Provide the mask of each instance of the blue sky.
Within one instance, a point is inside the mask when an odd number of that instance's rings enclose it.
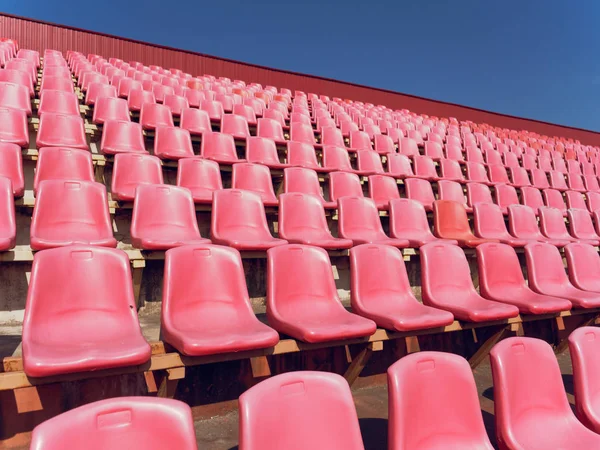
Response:
[[[343,80],[534,119],[600,131],[600,34],[597,30],[600,17],[600,2],[593,0],[570,2],[559,0],[507,0],[500,2],[481,0],[422,0],[402,1],[312,0],[292,2],[269,0],[257,2],[233,0],[217,1],[181,0],[174,2],[162,1],[4,0],[0,7],[5,12],[268,66]]]

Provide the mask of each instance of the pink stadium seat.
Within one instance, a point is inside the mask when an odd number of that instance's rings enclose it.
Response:
[[[53,249],[37,253],[34,257],[23,326],[23,361],[25,373],[32,378],[142,364],[150,359],[151,349],[141,333],[135,306],[129,259],[122,250],[77,245]],[[60,443],[52,448],[61,448],[65,443],[63,435]],[[40,192],[45,188],[47,181],[41,184]]]
[[[155,83],[154,83],[151,90],[153,93],[157,102],[160,103],[164,103],[165,97],[170,94],[174,94],[174,88],[170,86],[166,86],[161,84]]]
[[[323,155],[322,160],[324,170],[332,171],[357,172],[352,167],[348,152],[345,148],[325,145],[327,146],[323,146],[322,155]],[[377,154],[373,152],[375,156],[379,156]]]
[[[470,163],[474,163],[483,164],[484,160],[483,156],[481,152],[478,148],[474,147],[466,147],[466,161]]]
[[[567,167],[567,173],[572,174],[577,174],[581,175],[582,174],[581,167],[578,161],[574,160],[568,160],[566,161]]]
[[[312,126],[304,123],[293,122],[290,126],[290,140],[298,142],[306,143],[310,145],[315,145],[316,143]]]
[[[201,237],[198,227],[193,199],[190,191],[183,188],[167,185],[140,184],[136,187],[131,224],[131,241],[134,247],[146,250],[164,250],[178,246],[210,242]]]
[[[373,150],[371,139],[369,136],[369,134],[364,131],[360,131],[356,130],[357,131],[351,131],[349,136],[350,138],[350,147],[353,151],[364,150]]]
[[[345,379],[339,375],[325,372],[299,371],[277,375],[262,382],[242,394],[239,399],[240,421],[239,430],[239,450],[268,450],[320,448],[334,450],[364,450],[355,407],[350,389]],[[278,430],[276,439],[273,434],[274,428]]]
[[[269,323],[278,331],[301,341],[313,343],[356,338],[374,334],[377,325],[372,321],[346,311],[342,305],[335,285],[332,268],[327,252],[320,248],[293,244],[269,249],[267,253],[267,315]],[[348,448],[335,445],[327,448]],[[289,276],[291,270],[294,274],[293,278]],[[313,428],[310,435],[314,434]]]
[[[358,175],[346,172],[331,172],[329,175],[329,193],[331,201],[335,202],[340,198],[347,196],[352,197],[362,197],[363,195],[362,187]]]
[[[551,171],[550,174],[550,184],[552,188],[560,191],[564,191],[568,190],[568,187],[565,180],[564,176],[561,172],[555,171]]]
[[[461,144],[459,143],[454,144],[447,142],[445,146],[445,150],[446,158],[449,159],[454,160],[460,163],[464,162],[464,157]]]
[[[232,189],[244,190],[254,192],[260,196],[265,206],[278,206],[278,201],[274,191],[270,171],[268,167],[263,165],[250,163],[237,163],[232,165],[232,180],[231,185]]]
[[[444,158],[442,147],[439,143],[435,142],[427,141],[429,142],[425,142],[424,149],[424,155],[436,161]]]
[[[532,187],[521,187],[521,193],[523,204],[531,208],[535,211],[538,211],[539,208],[544,206],[542,195],[539,189]]]
[[[413,158],[414,166],[414,172],[416,177],[428,180],[429,181],[435,181],[439,179],[439,175],[438,174],[433,160],[426,156],[422,156],[418,155]]]
[[[38,114],[40,117],[44,114],[49,113],[71,115],[79,116],[80,114],[78,99],[74,93],[54,90],[46,90],[40,93],[40,102],[38,108]]]
[[[5,251],[14,248],[16,243],[16,216],[13,195],[13,189],[10,179],[0,175],[0,247],[0,251]]]
[[[450,311],[457,319],[472,322],[483,322],[491,320],[500,320],[517,316],[520,312],[515,306],[487,300],[480,296],[474,288],[468,262],[464,253],[460,247],[446,243],[432,242],[420,248],[420,254],[422,273],[422,296],[424,304]]]
[[[552,162],[550,158],[538,158],[538,164],[540,169],[548,173],[549,172],[553,169]]]
[[[418,178],[406,178],[404,182],[407,197],[410,199],[415,200],[422,204],[426,211],[431,211],[433,207],[433,203],[435,198],[432,187],[429,181]]]
[[[460,182],[462,183],[466,181],[460,165],[458,162],[450,159],[442,159],[439,161],[442,177],[443,179],[448,180]]]
[[[298,193],[309,194],[317,197],[322,205],[327,209],[336,209],[338,204],[334,201],[325,201],[320,185],[317,173],[312,169],[297,167],[284,168],[283,193]]]
[[[386,167],[387,165],[387,173],[391,176],[398,178],[403,178],[410,177],[414,176],[410,160],[407,156],[395,153],[389,153],[386,155],[387,159]]]
[[[258,320],[252,310],[240,254],[236,249],[206,244],[181,246],[166,251],[161,325],[161,332],[165,340],[183,354],[190,356],[199,356],[251,350],[272,347],[279,341],[278,333]]]
[[[274,140],[276,143],[283,144],[287,142],[284,136],[282,125],[277,120],[268,118],[264,118],[258,119],[257,124],[257,136]]]
[[[600,185],[598,181],[598,178],[594,175],[585,174],[584,176],[583,174],[583,179],[586,191],[599,192],[600,192]]]
[[[520,165],[518,160],[518,156],[514,153],[510,152],[506,152],[502,154],[503,163],[506,168],[508,168],[519,167]],[[532,169],[534,168],[536,167],[532,167]]]
[[[600,341],[599,328],[591,326],[584,326],[573,331],[568,338],[570,354],[573,367],[573,381],[575,401],[575,407],[577,418],[588,428],[596,433],[600,433],[600,424],[598,407],[595,394],[598,390],[598,372],[600,368],[598,364],[598,344]]]
[[[334,238],[329,230],[322,202],[314,195],[299,193],[288,193],[280,195],[279,218],[279,234],[281,238],[286,240],[291,243],[309,245],[329,249],[346,249],[352,247],[353,243],[352,240],[346,239]]]
[[[550,187],[548,180],[547,175],[545,171],[540,169],[531,169],[532,182],[533,186],[538,189],[546,189]]]
[[[211,240],[217,244],[230,246],[239,250],[266,250],[272,247],[288,244],[286,240],[274,238],[269,231],[263,203],[260,195],[253,192],[234,189],[225,189],[214,192],[213,197],[211,223]]]
[[[130,121],[130,115],[126,99],[111,97],[101,97],[96,100],[93,115],[93,122],[97,124],[102,124],[109,120],[126,121]]]
[[[32,79],[30,74],[26,72],[20,70],[10,69],[0,69],[0,82],[6,82],[18,84],[23,86],[27,88],[29,93],[30,97],[34,97],[34,89]]]
[[[576,239],[569,234],[561,212],[560,210],[554,208],[544,207],[539,208],[540,226],[542,234],[551,240],[558,241],[575,241]],[[597,245],[599,244],[598,240],[586,242],[593,245]]]
[[[564,387],[559,366],[551,346],[540,339],[521,337],[511,337],[495,345],[490,354],[495,396],[496,430],[500,449],[542,449],[551,448],[572,449],[600,447],[600,436],[589,430],[577,420],[570,407]]]
[[[287,164],[280,162],[275,142],[271,139],[259,137],[248,137],[246,143],[246,159],[248,162],[261,164],[274,169],[281,169],[289,166]]]
[[[367,244],[381,244],[393,246],[399,248],[404,248],[410,245],[409,241],[404,239],[397,239],[388,237],[383,230],[378,211],[374,201],[368,198],[360,197],[342,197],[338,199],[338,211],[339,215],[338,224],[338,232],[340,237],[353,240],[354,245]]]
[[[441,241],[432,234],[427,218],[426,211],[422,204],[417,201],[409,199],[394,199],[389,202],[390,208],[390,215],[389,224],[390,236],[396,239],[408,240],[411,247],[420,247],[428,242]],[[459,243],[454,240],[445,240],[445,242],[456,245]]]
[[[117,92],[115,87],[107,84],[99,83],[91,83],[86,93],[85,102],[86,105],[94,105],[99,98],[106,97],[117,98]]]
[[[564,200],[562,192],[555,189],[544,189],[542,193],[544,200],[546,206],[558,209],[563,213],[563,216],[566,216],[566,212],[567,208]]]
[[[194,157],[194,152],[192,146],[191,137],[189,131],[185,129],[177,127],[162,126],[158,126],[155,131],[154,148],[154,155],[162,159],[177,160],[183,158]]]
[[[147,103],[153,104],[157,102],[152,92],[141,89],[134,89],[130,91],[128,98],[128,104],[130,111],[134,112],[141,111],[143,105]]]
[[[7,177],[11,182],[12,186],[11,191],[15,197],[22,197],[24,193],[24,175],[22,161],[22,156],[20,147],[16,144],[0,142],[0,177]]]
[[[512,183],[513,186],[518,187],[531,186],[531,182],[528,175],[527,170],[521,167],[510,168]]]
[[[501,208],[497,205],[490,203],[480,203],[473,206],[474,216],[474,223],[475,235],[480,238],[485,239],[496,240],[514,247],[522,247],[531,241],[517,239],[510,235],[506,227],[503,214]]]
[[[171,446],[183,450],[195,450],[197,446],[191,410],[186,404],[177,400],[145,397],[123,397],[98,401],[76,408],[46,421],[33,430],[31,450],[58,450],[66,447],[71,449],[84,448],[91,450],[129,448],[140,446],[148,450],[156,450]],[[161,423],[160,427],[147,426],[150,423]]]
[[[12,143],[25,148],[29,146],[29,133],[27,115],[26,111],[0,107],[0,143]],[[38,139],[39,137],[39,133],[42,131],[40,127],[38,131]],[[44,131],[47,136],[47,126]]]
[[[202,204],[212,204],[213,191],[223,189],[219,164],[214,161],[198,158],[183,158],[178,161],[177,186],[184,187],[191,191],[194,202]]]
[[[169,108],[171,112],[175,116],[180,116],[183,109],[189,108],[188,100],[184,97],[179,95],[170,94],[165,95],[163,104]]]
[[[378,153],[370,150],[360,150],[356,153],[357,161],[358,172],[365,175],[384,174],[385,172],[382,165],[381,158]]]
[[[233,104],[233,114],[244,117],[249,125],[257,125],[257,120],[255,112],[253,108],[249,106],[242,104]]]
[[[37,67],[31,61],[21,58],[17,57],[6,62],[4,68],[8,70],[15,70],[28,73],[31,83],[37,84]]]
[[[221,127],[220,129],[221,133],[229,134],[236,138],[244,139],[251,135],[250,134],[247,121],[246,121],[245,117],[232,114],[224,114],[221,119]]]
[[[510,182],[506,169],[503,165],[488,165],[489,177],[490,181],[495,184],[510,184]]]
[[[32,250],[39,250],[76,244],[92,245],[110,247],[115,247],[117,242],[113,235],[108,205],[106,189],[102,184],[88,181],[54,180],[47,180],[40,183],[38,187],[36,201],[32,217],[30,236]]]
[[[180,127],[189,131],[191,135],[203,135],[203,133],[212,131],[210,120],[207,112],[205,111],[194,108],[185,108],[181,110]]]
[[[583,209],[569,209],[567,214],[568,216],[570,234],[576,239],[584,241],[600,241],[600,237],[596,231],[591,217],[587,210]]]
[[[371,175],[368,182],[369,188],[369,196],[375,203],[379,210],[387,210],[389,207],[389,201],[393,199],[398,199],[400,196],[397,183],[395,179],[391,177],[383,175]]]
[[[201,102],[206,99],[205,93],[195,89],[188,89],[184,91],[183,95],[188,102],[189,107],[191,107],[195,109],[200,108]]]
[[[412,139],[408,138],[400,138],[398,142],[399,142],[398,153],[408,156],[414,156],[419,155],[419,150],[416,141]]]
[[[511,234],[518,239],[530,241],[548,242],[555,246],[562,247],[568,244],[572,240],[562,240],[549,238],[541,233],[534,210],[529,207],[522,205],[512,205],[508,207],[509,223],[509,229]]]
[[[328,145],[340,147],[344,148],[345,144],[343,136],[341,132],[342,131],[335,127],[326,127],[321,130],[321,145]]]
[[[565,194],[567,206],[568,209],[580,209],[587,210],[585,198],[583,193],[575,191],[567,191],[563,194]]]
[[[511,205],[516,205],[520,204],[517,192],[515,188],[511,186],[504,184],[500,184],[495,186],[495,194],[496,202],[501,208],[503,213],[507,214],[508,210],[506,209]]]
[[[479,273],[479,287],[481,295],[488,299],[517,306],[522,314],[547,314],[570,310],[572,306],[569,300],[536,293],[529,288],[524,278],[516,252],[509,245],[490,243],[486,243],[477,247],[477,258]]]
[[[490,189],[487,185],[479,183],[466,183],[467,199],[467,204],[472,207],[478,203],[493,203],[492,196]]]
[[[125,153],[115,155],[112,174],[111,191],[111,196],[113,200],[124,201],[133,201],[135,197],[135,191],[138,185],[143,184],[164,184],[162,170],[160,161],[157,157],[145,154]]]
[[[410,450],[451,448],[489,450],[493,449],[487,435],[481,413],[475,382],[468,362],[461,356],[448,353],[425,351],[406,356],[389,367],[388,372],[389,408],[388,445],[389,450]]]
[[[542,243],[537,243],[533,244],[529,244],[525,247],[525,251],[529,284],[532,289],[540,294],[549,295],[566,299],[570,301],[575,308],[594,308],[600,306],[600,293],[589,292],[581,290],[572,285],[568,278],[563,265],[561,254],[556,246]]]
[[[145,146],[141,124],[125,121],[107,121],[103,126],[102,137],[100,147],[101,153],[106,154],[113,155],[121,153],[147,153]]]
[[[454,318],[451,313],[424,305],[417,301],[412,291],[401,251],[393,247],[385,245],[366,244],[350,249],[351,279],[351,299],[353,311],[376,322],[377,326],[393,331],[407,331],[440,327],[451,324]]]
[[[14,109],[24,111],[28,116],[32,114],[31,102],[27,88],[18,84],[6,82],[0,82],[0,108]]]
[[[448,180],[439,180],[437,184],[438,184],[438,195],[440,200],[448,200],[457,202],[463,204],[467,212],[472,212],[472,208],[467,205],[467,200],[465,195],[463,189],[462,185],[457,182]]]
[[[34,193],[36,193],[40,182],[47,180],[76,180],[93,182],[95,179],[91,153],[77,149],[55,147],[44,147],[39,150],[38,159],[34,179]],[[0,146],[0,160],[4,152]],[[20,150],[18,154],[19,166],[20,164]],[[0,176],[2,175],[0,168]]]
[[[573,243],[568,245],[564,248],[564,252],[567,262],[569,278],[574,287],[581,290],[600,293],[600,257],[596,249],[590,245],[582,243]]]
[[[223,133],[212,132],[203,134],[201,146],[201,156],[221,163],[230,164],[245,161],[238,158],[233,136]]]
[[[478,238],[471,231],[465,206],[457,202],[445,200],[438,200],[433,203],[434,223],[434,234],[441,239],[454,240],[458,241],[459,245],[469,247],[475,247],[485,242],[490,242],[490,240]],[[491,242],[496,242],[492,239]]]
[[[489,185],[491,184],[484,166],[482,163],[467,161],[466,165],[466,169],[467,179],[471,182],[483,183],[484,184]]]
[[[582,176],[579,174],[568,173],[566,177],[567,177],[567,185],[570,190],[580,192],[585,192],[586,188]]]
[[[391,136],[387,135],[381,135],[379,134],[374,136],[374,149],[378,154],[384,155],[390,153],[396,153],[395,141]]]
[[[595,211],[600,209],[600,193],[594,192],[588,192],[586,193],[587,201],[587,206],[588,210],[592,213]]]
[[[118,96],[122,98],[128,98],[132,90],[142,90],[143,88],[141,82],[132,78],[124,78],[119,81],[117,89]]]
[[[174,127],[173,118],[170,109],[164,105],[156,103],[145,103],[141,105],[140,119],[140,123],[145,130],[152,130],[161,126]]]

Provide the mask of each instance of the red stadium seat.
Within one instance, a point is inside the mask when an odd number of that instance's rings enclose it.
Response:
[[[567,176],[567,185],[568,187],[571,191],[584,192],[586,191],[586,189],[582,175],[578,174],[568,173]]]
[[[460,143],[454,144],[447,142],[445,146],[445,150],[446,158],[449,159],[454,160],[460,163],[464,161],[464,157],[461,144]]]
[[[249,106],[242,104],[233,104],[233,114],[244,117],[249,125],[257,125],[257,120],[255,112],[253,108]]]
[[[142,364],[150,359],[151,349],[141,333],[135,306],[129,259],[122,250],[76,245],[44,251],[36,254],[33,263],[23,327],[23,363],[25,373],[32,378]],[[63,184],[62,181],[46,181],[40,185],[40,195],[49,183]],[[53,448],[59,448],[66,443],[62,437],[62,443]]]
[[[488,165],[489,177],[490,181],[495,184],[511,184],[506,169],[503,165]],[[513,170],[515,169],[510,169]]]
[[[153,104],[157,102],[152,92],[141,89],[132,89],[129,93],[128,100],[128,104],[130,111],[134,112],[141,111],[143,105],[147,103]]]
[[[256,193],[260,196],[265,206],[278,206],[278,200],[274,192],[270,171],[268,167],[263,165],[250,163],[237,163],[232,165],[232,180],[231,185],[232,189],[244,190]]]
[[[424,155],[436,161],[440,160],[444,158],[442,147],[439,143],[429,141],[424,143]]]
[[[167,95],[174,94],[175,92],[173,87],[169,86],[161,85],[163,84],[154,83],[151,90],[153,93],[157,102],[160,103],[164,103],[165,98]]]
[[[574,287],[586,291],[600,293],[600,257],[596,249],[590,245],[582,243],[573,243],[568,245],[564,248],[564,252],[567,262],[569,278]]]
[[[315,145],[316,143],[313,130],[311,125],[296,122],[292,122],[290,126],[290,140],[298,142],[306,143],[310,145]]]
[[[161,332],[165,340],[182,354],[190,356],[199,356],[251,350],[272,347],[279,341],[278,333],[259,321],[253,313],[247,288],[241,257],[236,249],[219,246],[203,244],[183,246],[166,251],[163,296],[163,305],[161,319]]]
[[[23,170],[21,149],[17,144],[5,143],[0,142],[0,177],[7,177],[11,182],[12,186],[11,191],[15,197],[21,197],[24,193],[24,174]]]
[[[594,175],[585,174],[584,176],[583,174],[583,179],[586,191],[599,192],[600,192],[600,185],[598,181],[598,178]]]
[[[490,353],[496,405],[496,432],[502,449],[557,448],[566,449],[593,448],[600,447],[600,436],[589,430],[577,420],[570,407],[564,387],[559,366],[551,346],[540,339],[521,337],[513,337],[504,340],[494,346]]]
[[[170,109],[164,105],[156,103],[145,103],[141,105],[140,119],[140,123],[145,130],[152,130],[161,126],[174,127],[173,118]]]
[[[329,192],[330,200],[334,202],[343,197],[362,197],[363,195],[362,187],[358,175],[346,172],[331,172],[329,175]]]
[[[298,193],[309,194],[317,197],[322,205],[327,209],[333,209],[337,208],[337,203],[334,201],[325,201],[320,185],[317,173],[311,169],[299,167],[284,168],[283,192],[288,193]]]
[[[85,102],[86,105],[94,105],[99,98],[106,97],[117,98],[117,92],[115,87],[111,85],[100,83],[91,83],[86,93]]]
[[[335,284],[331,264],[326,250],[315,247],[293,244],[270,249],[267,253],[267,315],[269,323],[280,332],[302,341],[312,343],[349,339],[371,335],[376,331],[376,325],[373,321],[347,312],[341,304]],[[292,270],[295,275],[291,278],[289,274]],[[339,448],[336,444],[332,448]]]
[[[328,170],[321,167],[317,161],[317,159],[314,148],[310,145],[297,142],[287,142],[287,160],[289,165],[302,167],[312,169],[319,172],[327,172]]]
[[[590,292],[581,290],[573,286],[569,280],[565,271],[560,253],[557,247],[549,244],[539,243],[528,244],[525,248],[529,286],[535,291],[541,294],[563,298],[569,300],[575,308],[594,308],[600,306],[600,293]]]
[[[487,185],[479,183],[466,183],[467,199],[467,204],[472,207],[478,203],[493,203],[492,196],[490,189]]]
[[[163,178],[162,169],[160,161],[157,157],[145,154],[125,153],[115,155],[112,174],[111,191],[111,196],[113,200],[124,201],[133,201],[135,197],[135,191],[138,185],[143,184],[163,184]]]
[[[219,166],[217,162],[209,160],[197,158],[183,158],[178,161],[177,186],[184,187],[191,191],[194,202],[204,204],[211,204],[214,191],[219,190],[223,188]]]
[[[495,194],[496,202],[501,208],[503,213],[505,214],[509,213],[507,208],[511,205],[520,205],[518,195],[516,189],[512,186],[505,184],[500,184],[495,186]]]
[[[54,90],[46,90],[41,92],[40,101],[38,108],[38,114],[40,117],[44,114],[49,113],[80,116],[80,113],[78,99],[74,93]]]
[[[559,209],[563,214],[563,216],[566,216],[566,210],[567,208],[563,196],[562,192],[555,189],[543,189],[542,193],[544,200],[546,206]]]
[[[109,120],[122,121],[130,121],[130,115],[126,99],[111,97],[101,97],[96,100],[93,115],[93,122],[97,124],[102,124]]]
[[[39,150],[38,159],[34,179],[34,193],[36,193],[40,182],[47,180],[72,180],[87,181],[91,182],[95,181],[94,172],[91,153],[77,149],[45,147]],[[0,151],[0,158],[4,152]],[[18,156],[20,163],[20,150]],[[0,168],[0,176],[2,175]]]
[[[221,163],[230,164],[245,161],[238,158],[236,150],[235,143],[233,136],[224,133],[210,132],[203,135],[201,146],[201,156]]]
[[[0,175],[0,251],[5,251],[14,248],[16,244],[16,219],[15,206],[13,196],[13,189],[10,179]]]
[[[520,167],[510,168],[512,182],[512,186],[519,187],[531,186],[531,182],[529,176],[525,168]]]
[[[550,184],[552,188],[560,191],[564,191],[568,190],[568,187],[565,180],[564,176],[561,172],[555,171],[551,171],[550,174]]]
[[[409,199],[394,199],[389,202],[390,208],[390,215],[389,224],[390,236],[394,238],[409,241],[411,247],[420,247],[428,242],[441,241],[431,233],[425,209],[422,204],[417,201]],[[457,246],[458,242],[454,240],[443,241]]]
[[[548,238],[541,233],[534,210],[529,207],[522,205],[511,205],[508,207],[509,223],[509,229],[511,234],[516,238],[522,240],[544,242],[548,242],[555,246],[562,247],[568,244],[572,240],[560,240]]]
[[[206,132],[212,132],[210,120],[207,112],[205,111],[194,108],[185,108],[181,110],[180,127],[189,131],[191,135],[202,135]]]
[[[364,175],[371,175],[380,174],[380,175],[385,173],[379,154],[371,150],[359,150],[356,154],[357,158],[357,162],[358,172]]]
[[[15,70],[23,72],[28,73],[31,81],[34,85],[37,84],[37,67],[29,60],[17,57],[6,62],[4,68],[8,70]]]
[[[544,206],[542,195],[539,189],[535,187],[522,187],[521,190],[522,200],[524,205],[529,207],[533,209],[534,211],[538,211],[539,208]]]
[[[94,402],[74,409],[46,421],[35,428],[32,437],[31,449],[59,450],[66,447],[71,449],[86,448],[90,450],[99,450],[107,448],[130,448],[141,446],[148,450],[156,450],[169,447],[185,450],[195,450],[197,446],[191,410],[186,404],[177,400],[145,397],[122,397]],[[161,426],[148,426],[153,423],[159,423]]]
[[[173,116],[180,116],[183,109],[189,108],[188,100],[184,97],[179,95],[171,94],[165,95],[163,104],[169,108]]]
[[[194,157],[194,152],[192,146],[191,137],[189,131],[185,129],[177,127],[159,126],[155,130],[154,149],[154,155],[162,159],[176,160],[184,158]]]
[[[345,379],[339,375],[325,372],[299,371],[277,375],[254,386],[240,396],[239,401],[240,419],[239,446],[240,450],[262,450],[303,449],[360,450],[364,449],[356,411],[349,386]],[[277,430],[277,437],[274,439],[273,430]]]
[[[532,241],[517,239],[510,235],[506,227],[503,214],[501,208],[497,205],[489,203],[481,203],[475,205],[473,209],[474,213],[474,223],[475,235],[483,239],[496,240],[514,247],[522,247]]]
[[[419,150],[416,141],[410,138],[400,138],[398,142],[399,142],[398,153],[408,156],[415,156],[419,155]]]
[[[389,153],[386,155],[387,159],[387,173],[391,176],[396,178],[400,178],[413,177],[414,175],[411,165],[410,159],[407,156],[395,153]]]
[[[190,191],[179,187],[164,185],[140,184],[136,187],[131,226],[131,241],[134,247],[146,250],[164,250],[182,245],[206,243],[210,241],[201,237],[196,219],[194,204]]]
[[[14,109],[24,111],[28,116],[32,114],[31,101],[26,87],[18,84],[6,82],[0,82],[0,108]]]
[[[440,200],[448,200],[457,202],[462,204],[468,212],[472,212],[472,208],[467,205],[467,199],[464,193],[462,185],[457,182],[448,180],[439,180],[437,184],[438,184],[438,195]]]
[[[340,237],[353,240],[354,245],[367,244],[379,244],[390,245],[399,248],[404,248],[410,245],[409,240],[391,238],[387,236],[383,230],[378,211],[374,201],[368,198],[360,197],[342,197],[337,200],[339,217],[338,222],[338,232]]]
[[[183,95],[188,102],[189,107],[191,107],[195,109],[200,108],[201,102],[206,99],[205,93],[195,89],[188,89],[184,91]]]
[[[244,139],[250,136],[250,134],[247,121],[246,121],[245,117],[232,114],[224,114],[221,119],[221,127],[220,129],[221,133],[229,134],[236,138]]]
[[[434,242],[420,247],[420,253],[422,276],[422,296],[424,304],[450,311],[457,319],[472,322],[483,322],[493,320],[500,320],[517,316],[519,312],[518,307],[488,300],[480,296],[474,288],[468,262],[462,249],[457,246],[444,243]]]
[[[261,164],[274,169],[280,169],[290,166],[287,164],[280,162],[275,142],[271,139],[259,137],[248,137],[246,143],[246,159],[248,162]]]
[[[573,368],[573,380],[575,400],[575,407],[577,418],[588,428],[596,433],[600,433],[600,424],[598,406],[595,397],[595,393],[598,392],[598,374],[600,369],[597,356],[599,350],[597,345],[600,341],[599,330],[597,327],[589,326],[584,326],[573,331],[568,338],[570,354]]]
[[[570,301],[561,298],[538,294],[528,287],[523,275],[518,257],[514,249],[507,245],[492,243],[486,243],[477,247],[477,258],[479,274],[479,287],[481,295],[488,299],[517,306],[522,314],[547,314],[570,310],[572,306]]]
[[[388,135],[378,135],[380,134],[374,136],[374,150],[381,155],[385,155],[389,153],[396,153],[396,149],[393,138]]]
[[[568,160],[566,161],[567,167],[567,172],[570,174],[576,174],[580,175],[582,174],[581,167],[578,161],[574,160]]]
[[[6,82],[18,84],[23,86],[27,88],[29,93],[30,97],[34,97],[34,88],[31,76],[29,73],[20,70],[10,69],[0,69],[0,82]]]
[[[571,236],[578,240],[591,242],[592,241],[600,241],[600,237],[597,233],[590,215],[586,209],[569,209],[568,212],[569,229]]]
[[[600,209],[600,193],[593,192],[589,192],[586,194],[587,200],[587,206],[588,210],[592,213]]]
[[[217,244],[230,246],[239,250],[266,250],[272,247],[288,244],[286,240],[274,238],[269,231],[263,203],[260,195],[253,192],[233,189],[216,190],[213,195],[211,222],[211,240]]]
[[[393,331],[403,332],[423,329],[440,327],[451,324],[454,319],[451,313],[427,306],[417,301],[412,291],[401,251],[390,246],[384,245],[366,244],[350,249],[351,281],[351,299],[353,311],[376,322],[377,326]]]
[[[223,104],[221,102],[207,99],[207,100],[202,101],[201,106],[200,104],[200,109],[206,111],[209,116],[211,121],[220,121],[222,116],[223,116],[224,112]]]
[[[348,152],[345,148],[326,145],[327,146],[323,146],[322,157],[323,168],[328,171],[359,172],[357,171],[353,170]]]
[[[355,130],[355,131],[350,132],[349,136],[350,140],[350,147],[353,151],[364,150],[373,150],[373,146],[369,134],[364,131]]]
[[[131,91],[136,90],[143,90],[142,84],[140,81],[129,78],[124,78],[119,81],[117,89],[118,96],[124,98],[128,98]]]
[[[475,247],[485,242],[495,242],[493,240],[477,238],[471,231],[465,206],[457,202],[445,200],[438,200],[433,203],[434,221],[434,232],[436,236],[442,239],[454,240],[458,241],[459,245],[469,247]]]
[[[487,185],[491,184],[486,171],[484,165],[480,163],[468,161],[466,164],[466,169],[467,179],[471,182],[482,183]]]
[[[542,234],[551,240],[558,241],[575,241],[576,239],[569,234],[561,212],[561,211],[555,208],[543,207],[539,209],[540,227]],[[591,240],[593,241],[585,242],[594,245],[599,245],[599,240]]]
[[[39,250],[76,244],[94,245],[109,247],[116,247],[117,242],[113,235],[112,226],[109,213],[106,189],[103,184],[86,181],[55,180],[47,180],[40,183],[38,187],[36,203],[33,211],[30,234],[30,242],[33,250]]]
[[[141,125],[137,123],[125,121],[107,121],[103,126],[100,148],[101,153],[106,154],[113,155],[121,153],[147,153],[145,146],[143,134]]]
[[[550,187],[547,176],[546,172],[540,169],[531,169],[532,182],[533,186],[538,189],[546,189]]]
[[[284,136],[282,125],[276,120],[268,118],[262,118],[257,120],[257,136],[274,140],[277,143],[284,144],[287,142]]]
[[[335,238],[331,234],[326,219],[323,205],[317,196],[308,194],[299,193],[288,193],[280,195],[279,218],[279,234],[281,238],[286,240],[291,243],[309,245],[329,249],[346,249],[352,247],[353,243],[352,240]]]
[[[390,450],[450,449],[468,449],[489,450],[493,449],[486,432],[480,409],[476,385],[468,362],[461,356],[448,353],[425,351],[406,356],[389,367],[388,372],[389,408],[388,441]]]
[[[321,145],[328,145],[340,147],[344,148],[345,144],[343,136],[340,129],[333,127],[326,127],[321,130]]]
[[[575,191],[567,191],[563,194],[565,194],[567,206],[568,209],[578,209],[587,210],[585,198],[583,193]],[[561,213],[562,215],[562,210]]]
[[[400,198],[400,196],[397,183],[395,179],[391,177],[383,175],[371,175],[368,182],[369,188],[369,196],[375,203],[379,210],[388,210],[390,200]]]
[[[460,165],[458,162],[451,159],[441,159],[440,162],[440,166],[442,177],[443,179],[452,181],[461,182],[461,183],[465,182],[465,178]]]
[[[429,181],[435,181],[440,178],[438,174],[434,163],[432,159],[426,156],[416,155],[418,156],[413,157],[414,167],[414,172],[416,177],[428,180]]]
[[[79,85],[84,92],[87,91],[90,84],[95,83],[101,83],[107,85],[109,84],[109,78],[101,73],[92,71],[87,71],[79,76]]]
[[[24,148],[29,146],[29,132],[28,125],[27,114],[24,110],[11,109],[0,107],[0,143],[9,143],[17,145]],[[38,131],[38,139],[39,137],[39,133],[42,131],[40,127]]]
[[[435,198],[432,187],[429,181],[417,178],[406,178],[404,182],[407,197],[410,199],[415,200],[422,204],[427,211],[431,211],[433,209],[433,205]]]

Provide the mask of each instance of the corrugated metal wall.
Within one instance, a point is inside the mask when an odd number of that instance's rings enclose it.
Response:
[[[85,53],[94,53],[109,57],[116,57],[128,61],[139,61],[147,65],[154,64],[169,68],[178,68],[193,75],[208,74],[292,89],[384,105],[396,109],[405,108],[415,112],[444,117],[455,117],[461,120],[469,120],[517,130],[528,130],[551,136],[562,136],[577,139],[586,144],[600,145],[600,133],[509,116],[393,92],[312,76],[283,71],[145,43],[58,25],[45,23],[29,19],[0,14],[0,36],[16,39],[21,47],[43,51],[46,47],[62,51],[73,50]]]

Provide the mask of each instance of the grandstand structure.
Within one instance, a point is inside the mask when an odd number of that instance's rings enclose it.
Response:
[[[387,385],[389,400],[388,441],[392,449],[462,448],[600,448],[600,412],[594,397],[598,376],[600,293],[600,134],[506,116],[343,83],[247,65],[184,52],[112,37],[4,15],[0,24],[0,292],[0,443],[8,448],[198,448],[193,420],[239,407],[239,450],[296,448],[371,449],[363,440],[350,388]],[[486,432],[472,371],[490,359],[495,390],[495,437]],[[571,412],[556,357],[568,349],[572,360],[576,413]]]

